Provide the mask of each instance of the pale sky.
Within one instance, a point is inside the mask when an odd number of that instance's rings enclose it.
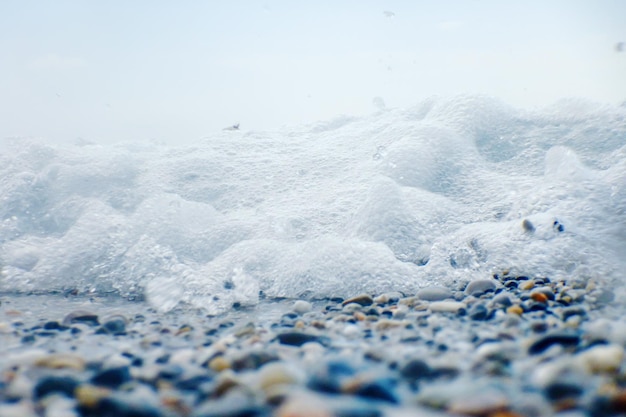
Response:
[[[626,101],[626,45],[620,53],[615,45],[626,40],[626,0],[429,0],[366,1],[320,0],[203,1],[119,0],[1,0],[0,5],[0,137],[39,137],[53,141],[70,141],[80,138],[97,142],[155,140],[187,144],[238,122],[243,130],[261,130],[327,119],[340,115],[366,115],[377,110],[372,99],[380,96],[388,107],[409,107],[432,95],[451,96],[464,93],[485,93],[518,107],[544,106],[564,97],[580,97],[616,104]]]

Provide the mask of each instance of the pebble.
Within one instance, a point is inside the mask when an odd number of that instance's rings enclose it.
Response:
[[[474,296],[479,296],[486,293],[495,291],[497,287],[495,281],[490,279],[479,279],[470,282],[467,286],[465,290],[466,294]]]
[[[400,368],[400,374],[406,379],[410,382],[413,383],[421,379],[428,378],[432,375],[432,371],[430,367],[424,360],[420,359],[411,359]]]
[[[353,303],[363,306],[369,306],[373,304],[374,302],[373,298],[368,294],[362,294],[360,295],[347,299],[341,304],[344,306]]]
[[[313,342],[318,342],[321,340],[318,336],[310,334],[299,332],[287,332],[276,335],[276,337],[281,344],[293,346],[301,346],[306,343]]]
[[[441,301],[453,297],[452,291],[445,287],[439,286],[431,286],[420,289],[417,293],[417,295],[421,300],[430,301]]]
[[[311,311],[313,307],[311,303],[304,300],[297,300],[294,304],[293,308],[294,312],[300,315],[302,315]]]
[[[495,305],[499,305],[503,307],[508,307],[512,305],[511,297],[505,292],[501,292],[503,293],[498,294],[493,297],[492,302]]]
[[[518,288],[524,291],[530,290],[535,287],[535,282],[532,280],[527,280],[529,281],[524,281],[518,284]]]
[[[75,378],[70,376],[48,376],[43,378],[35,385],[33,395],[34,399],[37,400],[51,394],[61,394],[72,398],[76,389],[79,385],[79,381]]]
[[[475,303],[477,304],[472,305],[468,313],[469,317],[473,320],[481,321],[483,320],[487,320],[490,316],[490,312],[488,309],[484,304],[480,303]]]
[[[126,333],[126,329],[127,321],[125,317],[119,315],[107,319],[102,325],[96,332],[100,334],[123,335]]]
[[[506,411],[509,406],[509,400],[502,394],[496,391],[488,389],[480,392],[473,392],[471,396],[461,396],[452,400],[447,408],[448,412],[456,415],[479,416],[493,416],[499,413]]]
[[[90,382],[95,385],[115,389],[127,382],[131,381],[131,376],[129,367],[121,367],[104,370],[98,373],[92,377]]]
[[[82,310],[78,310],[72,312],[65,316],[62,322],[63,325],[67,326],[78,323],[83,323],[88,324],[92,326],[96,326],[100,324],[98,315],[94,313],[88,311]]]
[[[620,368],[624,358],[624,349],[621,345],[612,344],[610,345],[597,345],[580,352],[576,357],[579,363],[590,373],[612,373],[617,372]]]
[[[86,361],[79,355],[67,353],[59,353],[57,354],[50,354],[35,360],[34,365],[40,367],[54,369],[74,369],[78,371],[81,371],[85,369]]]
[[[99,401],[94,410],[94,414],[104,416],[127,417],[162,417],[163,415],[156,406],[148,403],[138,401],[134,402],[128,401],[121,398],[111,397],[105,397]]]
[[[524,313],[524,311],[522,307],[518,305],[514,305],[512,306],[511,306],[506,309],[507,313],[512,314],[514,314],[520,316]]]
[[[559,345],[565,347],[577,346],[580,341],[580,336],[575,333],[561,331],[557,331],[546,335],[539,338],[531,344],[528,350],[530,354],[538,354],[543,352],[554,345]]]
[[[95,408],[101,400],[105,398],[110,395],[110,390],[92,385],[88,384],[83,384],[75,387],[74,393],[77,403],[81,406],[91,409]]]
[[[465,310],[467,307],[466,303],[455,301],[437,301],[429,303],[429,309],[433,312],[439,312],[458,313]]]
[[[258,372],[259,384],[262,390],[266,391],[266,392],[276,385],[296,385],[304,381],[304,376],[297,372],[295,367],[284,362],[281,361],[277,362],[272,362],[267,364],[260,368]]]
[[[232,367],[235,371],[250,370],[257,369],[268,363],[280,360],[280,357],[274,353],[266,350],[255,350],[253,351],[249,351],[235,357],[232,361]]]
[[[299,393],[290,397],[276,410],[275,415],[277,417],[334,417],[334,414],[327,401],[320,397],[310,394]]]
[[[554,382],[547,385],[544,390],[545,396],[551,401],[561,401],[568,398],[576,398],[580,396],[584,391],[583,387],[577,383],[565,382]]]

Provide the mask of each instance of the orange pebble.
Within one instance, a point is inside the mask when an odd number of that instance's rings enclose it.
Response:
[[[543,293],[539,292],[535,292],[530,295],[530,296],[532,299],[538,302],[545,303],[547,303],[548,299],[548,297]]]

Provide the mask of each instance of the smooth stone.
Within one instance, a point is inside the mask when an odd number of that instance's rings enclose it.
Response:
[[[296,368],[282,361],[280,362],[272,362],[267,364],[260,368],[257,374],[259,385],[263,391],[268,392],[273,387],[277,385],[297,385],[304,381],[304,376],[299,373]]]
[[[503,307],[508,307],[512,305],[511,297],[505,291],[494,296],[492,300],[493,304],[502,306]]]
[[[445,287],[441,286],[430,286],[421,289],[417,292],[417,296],[421,299],[427,301],[441,301],[453,297],[453,294],[451,290]]]
[[[67,330],[70,328],[67,326],[65,326],[61,324],[57,321],[49,321],[44,324],[43,329],[48,330],[57,330],[62,331]]]
[[[554,292],[552,288],[548,286],[544,286],[542,287],[537,287],[533,289],[530,293],[531,297],[535,294],[542,294],[546,296],[548,300],[553,301],[555,300],[555,296]]]
[[[376,379],[376,380],[361,382],[350,391],[351,394],[370,400],[386,402],[399,405],[400,401],[394,389],[394,385],[392,381],[388,379]]]
[[[564,347],[570,347],[578,345],[580,342],[580,336],[575,333],[561,331],[557,331],[541,337],[531,344],[528,350],[531,355],[542,353],[549,348],[555,345],[560,345]]]
[[[105,397],[99,401],[97,405],[93,411],[95,415],[122,417],[162,417],[164,414],[157,408],[151,404],[140,402],[133,402],[125,401],[119,398],[109,397]]]
[[[360,327],[354,324],[349,324],[344,327],[342,331],[342,335],[349,339],[353,340],[358,338],[361,334],[361,330]]]
[[[349,304],[354,303],[358,304],[362,306],[369,306],[373,304],[374,302],[373,298],[368,294],[362,294],[357,296],[344,300],[342,304],[344,306]]]
[[[544,393],[547,398],[552,401],[560,401],[569,398],[576,398],[582,395],[584,388],[578,384],[571,382],[561,382],[557,381],[547,385],[544,389]]]
[[[300,315],[302,315],[311,311],[312,309],[312,305],[311,303],[304,300],[298,300],[294,303],[293,307],[293,311]]]
[[[350,303],[345,305],[344,305],[341,311],[346,314],[351,314],[362,311],[364,307],[360,304],[356,303]]]
[[[127,320],[122,316],[118,315],[107,319],[104,323],[96,333],[101,334],[123,335],[126,334],[126,330]]]
[[[129,367],[125,366],[124,367],[120,367],[108,369],[100,372],[91,378],[91,383],[98,386],[102,386],[110,388],[116,389],[123,384],[132,380],[130,372]]]
[[[439,312],[458,313],[465,310],[467,307],[466,303],[455,301],[435,301],[437,302],[432,302],[428,304],[429,309],[433,312]]]
[[[88,311],[82,310],[76,310],[66,315],[61,323],[65,326],[68,326],[72,324],[83,323],[93,326],[99,325],[99,318],[97,314]]]
[[[106,397],[110,395],[110,391],[106,388],[98,387],[88,384],[84,384],[77,387],[75,391],[75,395],[77,403],[81,406],[89,409],[97,407],[99,401]]]
[[[209,361],[208,365],[209,369],[210,369],[216,372],[221,372],[232,367],[232,361],[228,359],[222,355],[218,355]]]
[[[79,384],[78,380],[69,376],[47,376],[38,381],[34,388],[33,396],[37,400],[42,398],[50,394],[61,394],[71,398],[74,397],[74,393]]]
[[[469,316],[472,320],[481,321],[487,320],[490,316],[490,312],[484,304],[480,303],[475,303],[477,304],[472,305],[468,313]]]
[[[318,395],[307,393],[297,393],[290,396],[275,410],[273,415],[277,417],[333,417],[334,415],[328,400]]]
[[[389,293],[384,293],[379,295],[374,298],[374,302],[377,304],[382,305],[396,304],[400,299],[404,298],[403,297],[402,293],[398,292],[391,292]]]
[[[253,370],[257,369],[266,364],[280,360],[279,356],[271,352],[263,350],[254,351],[248,352],[234,358],[231,365],[233,370],[238,371],[249,370]]]
[[[281,344],[293,346],[301,346],[306,343],[313,342],[321,342],[321,338],[318,336],[310,334],[299,332],[287,332],[276,335],[276,337]]]
[[[35,366],[44,368],[55,369],[74,369],[80,371],[85,370],[85,360],[80,356],[69,353],[55,353],[37,359],[34,363]]]
[[[576,360],[583,365],[586,370],[591,373],[612,373],[616,372],[620,369],[624,356],[624,347],[614,344],[610,345],[597,345],[583,351],[576,355]]]
[[[497,288],[495,280],[489,279],[479,279],[470,282],[465,289],[465,293],[469,295],[475,296],[479,296],[488,292],[493,292]]]
[[[431,369],[429,365],[424,361],[420,359],[411,359],[403,365],[400,369],[400,374],[406,379],[412,382],[422,379],[429,378],[431,375]]]
[[[502,412],[509,407],[509,400],[502,394],[495,391],[491,391],[487,389],[486,391],[476,392],[470,396],[464,396],[452,399],[447,409],[448,412],[454,414],[474,416],[488,416],[497,415],[498,412]]]

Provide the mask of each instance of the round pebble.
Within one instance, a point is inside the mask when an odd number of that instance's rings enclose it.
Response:
[[[486,293],[495,291],[497,287],[495,281],[490,279],[479,279],[470,282],[467,286],[465,290],[466,294],[474,296],[479,296]]]
[[[299,300],[294,303],[293,309],[296,313],[301,315],[310,312],[312,309],[312,304],[309,302],[303,300]]]

